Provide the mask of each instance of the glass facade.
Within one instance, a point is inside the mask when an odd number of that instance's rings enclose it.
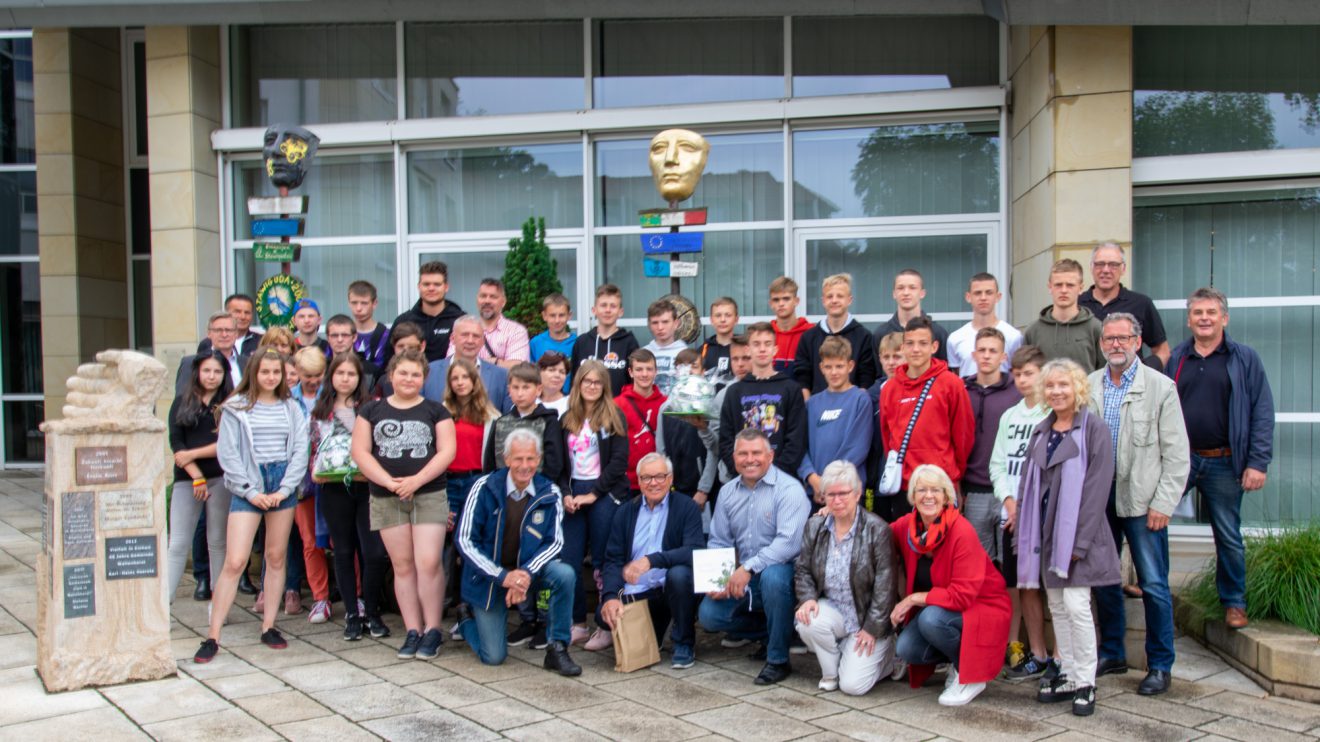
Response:
[[[581,227],[583,222],[583,164],[581,143],[573,143],[422,151],[411,154],[408,159],[409,228],[414,233],[506,230],[532,216],[544,217],[548,228]]]

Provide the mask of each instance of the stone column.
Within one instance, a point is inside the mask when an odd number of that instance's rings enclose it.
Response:
[[[177,673],[170,646],[170,614],[164,586],[166,539],[164,424],[153,416],[152,407],[166,383],[166,368],[152,357],[131,351],[108,350],[96,354],[97,362],[78,366],[77,375],[68,379],[64,418],[41,424],[46,437],[46,466],[42,550],[37,567],[37,668],[47,690],[51,692],[165,677]]]
[[[1050,301],[1046,285],[1050,265],[1057,259],[1071,257],[1082,263],[1089,273],[1089,251],[1096,244],[1110,239],[1130,248],[1132,231],[1131,168],[1132,152],[1132,47],[1130,27],[1094,26],[1012,26],[1009,54],[1014,103],[1010,119],[1010,208],[1013,278],[1013,324],[1027,326]]]
[[[157,358],[173,373],[184,355],[192,354],[204,333],[206,317],[222,307],[217,164],[210,146],[210,133],[221,127],[221,97],[219,63],[219,30],[215,27],[158,26],[146,28],[148,141],[152,251],[151,263],[154,349]],[[165,390],[163,400],[173,396],[172,384]]]
[[[120,30],[46,28],[33,31],[34,98],[38,176],[37,180],[44,388],[46,411],[59,410],[64,403],[64,380],[101,349],[128,345],[127,268],[124,197]]]

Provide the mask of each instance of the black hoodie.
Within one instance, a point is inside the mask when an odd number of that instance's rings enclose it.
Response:
[[[450,300],[445,300],[445,306],[437,316],[431,316],[423,313],[421,301],[419,300],[414,306],[397,317],[389,327],[394,328],[401,322],[412,322],[420,327],[425,338],[426,345],[425,353],[429,363],[446,358],[453,323],[465,314],[461,306]],[[387,366],[394,353],[392,343],[386,344],[382,366]]]
[[[567,461],[562,430],[557,413],[538,403],[535,409],[525,417],[520,416],[517,407],[494,421],[483,456],[483,469],[488,472],[506,466],[501,454],[506,437],[516,428],[527,428],[543,439],[543,453],[540,472],[557,485],[563,487],[568,479],[564,475]]]
[[[834,334],[850,342],[855,367],[849,377],[852,385],[865,389],[869,388],[879,376],[876,349],[872,333],[851,317],[839,333],[830,333],[825,320],[803,333],[797,349],[793,375],[798,384],[815,394],[827,388],[827,384],[820,370],[820,347],[826,338]]]
[[[619,328],[608,338],[600,339],[597,327],[578,337],[573,346],[571,364],[571,371],[574,376],[583,361],[592,359],[600,361],[608,370],[611,387],[611,395],[616,396],[621,393],[624,387],[632,382],[627,368],[628,356],[634,351],[641,347],[632,332],[625,328]]]
[[[757,427],[766,433],[775,452],[773,464],[785,472],[796,473],[805,453],[807,442],[806,409],[800,385],[784,372],[778,372],[769,378],[759,379],[749,374],[727,388],[720,414],[719,439],[719,456],[730,472],[735,471],[733,456],[735,436],[746,427]]]

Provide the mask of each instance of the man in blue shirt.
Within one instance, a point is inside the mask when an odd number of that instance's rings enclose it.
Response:
[[[711,526],[709,548],[735,547],[738,564],[724,590],[710,593],[699,608],[699,621],[708,631],[729,632],[736,638],[756,639],[765,643],[766,664],[754,681],[759,685],[775,684],[790,676],[789,645],[794,629],[795,596],[793,586],[794,561],[800,551],[803,530],[810,508],[802,485],[789,474],[772,465],[774,453],[765,434],[758,428],[746,428],[737,434],[734,444],[734,466],[739,476],[722,487]]]
[[[602,569],[602,618],[612,629],[622,613],[624,603],[645,599],[657,634],[657,645],[663,645],[663,629],[673,620],[673,669],[685,669],[694,665],[695,625],[697,598],[693,589],[692,549],[705,548],[701,512],[689,496],[671,490],[673,479],[673,463],[663,454],[649,453],[638,462],[637,471],[642,497],[633,498],[615,513]]]

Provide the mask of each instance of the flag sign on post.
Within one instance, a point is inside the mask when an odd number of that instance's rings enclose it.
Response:
[[[274,218],[270,219],[253,219],[251,229],[253,237],[288,237],[302,235],[304,222],[299,218]]]
[[[296,262],[300,257],[301,244],[280,242],[276,243],[258,242],[253,244],[253,260],[260,262]]]
[[[649,277],[668,277],[672,278],[693,277],[698,276],[699,264],[694,262],[669,261],[644,258],[644,276]]]
[[[674,253],[697,253],[702,252],[704,243],[704,233],[698,232],[681,233],[676,232],[641,234],[641,241],[643,253],[647,255],[654,255]]]
[[[672,210],[666,209],[659,209],[639,211],[640,226],[644,228],[673,227],[705,225],[707,221],[707,207]]]
[[[306,196],[270,196],[268,197],[252,197],[247,199],[247,208],[250,216],[272,216],[306,214],[308,200]]]

